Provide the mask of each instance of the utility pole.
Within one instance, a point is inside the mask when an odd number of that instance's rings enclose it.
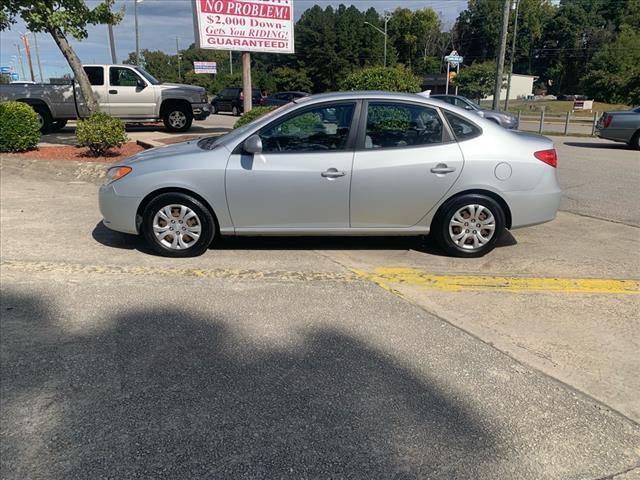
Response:
[[[115,44],[114,38],[113,25],[112,24],[108,24],[108,29],[110,48],[112,62],[113,64],[117,64],[117,58]]]
[[[18,56],[21,72],[21,78],[23,78],[24,79],[26,77],[24,67],[21,49],[19,44],[15,44],[17,48],[18,52]]]
[[[180,37],[176,36],[176,50],[177,54],[178,74],[179,79],[180,83],[182,81],[181,72],[181,62],[180,57],[179,42],[179,38]]]
[[[136,61],[136,65],[140,66],[139,43],[139,36],[138,13],[138,9],[137,4],[143,0],[134,0],[134,11],[135,33],[135,47]]]
[[[41,61],[40,60],[39,49],[37,39],[37,34],[33,33],[35,49],[36,54],[36,58],[38,66],[39,74],[41,83],[44,83],[44,79],[42,71]]]
[[[25,48],[30,73],[30,77],[32,82],[35,82],[35,78],[32,61],[29,41],[28,37],[28,33],[26,33],[21,35]]]
[[[249,112],[252,108],[252,91],[251,68],[251,60],[249,52],[242,52],[242,61],[243,83],[243,98],[244,113]]]
[[[229,51],[229,55],[230,71],[230,75],[233,75],[233,58],[232,51]]]
[[[510,6],[510,0],[503,0],[503,12],[499,48],[497,59],[497,64],[493,102],[492,106],[493,110],[499,110],[500,106],[499,103],[503,80],[503,74],[507,40]]]
[[[197,10],[197,0],[192,0],[192,15],[193,19],[194,37],[195,48],[201,48],[200,41],[200,36],[198,19]]]
[[[507,89],[504,108],[507,112],[509,105],[509,100],[511,88],[511,84],[515,54],[517,33],[518,23],[518,16],[519,6],[520,0],[514,0],[515,14],[513,35],[511,52],[510,59],[510,65],[507,84]]]

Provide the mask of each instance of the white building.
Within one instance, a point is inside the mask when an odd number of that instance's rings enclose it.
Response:
[[[533,93],[533,83],[539,77],[528,75],[523,75],[513,73],[511,81],[511,87],[509,96],[509,100],[513,100],[525,98]],[[506,99],[507,92],[506,83],[509,76],[505,76],[505,85],[502,90],[500,96],[501,100]],[[484,99],[487,100],[493,100],[493,94]]]

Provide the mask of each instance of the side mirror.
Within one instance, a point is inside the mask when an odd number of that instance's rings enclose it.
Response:
[[[255,154],[262,153],[263,147],[261,138],[256,133],[246,139],[243,144],[244,151],[251,154]]]
[[[472,111],[470,110],[474,110],[474,108],[472,106],[468,105],[466,105],[465,108],[465,110]]]
[[[141,79],[138,79],[137,82],[137,88],[142,89],[146,88],[147,84]]]

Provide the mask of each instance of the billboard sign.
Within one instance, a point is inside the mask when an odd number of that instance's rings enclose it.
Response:
[[[201,61],[193,61],[194,69],[194,73],[199,74],[217,74],[217,62]]]
[[[453,50],[449,55],[444,57],[444,60],[449,63],[449,65],[453,67],[458,67],[462,62],[463,64],[464,57],[460,56],[456,50]]]
[[[200,44],[201,48],[255,52],[294,53],[294,23],[293,0],[196,0]]]

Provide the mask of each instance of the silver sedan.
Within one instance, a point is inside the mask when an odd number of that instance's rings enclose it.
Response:
[[[147,150],[110,168],[98,195],[105,226],[117,231],[143,235],[155,251],[170,257],[201,255],[221,235],[431,235],[449,255],[468,257],[482,256],[493,249],[503,230],[549,222],[555,217],[561,197],[556,168],[557,158],[552,142],[544,137],[506,130],[461,108],[417,95],[375,92],[343,92],[306,97],[286,105],[226,135]]]

